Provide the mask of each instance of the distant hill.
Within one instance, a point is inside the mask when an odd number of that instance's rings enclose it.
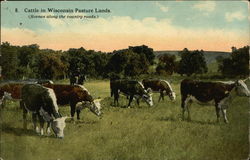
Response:
[[[226,52],[214,51],[204,51],[204,55],[207,63],[208,64],[215,62],[216,62],[216,57],[221,56],[224,58],[226,58],[230,57],[231,53],[230,55],[230,52]],[[178,54],[179,51],[177,50],[168,50],[166,51],[154,51],[154,53],[156,56],[157,57],[164,54],[170,54],[178,56],[176,57],[180,56]]]

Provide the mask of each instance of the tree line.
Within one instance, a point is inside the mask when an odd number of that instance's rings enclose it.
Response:
[[[3,42],[1,45],[1,54],[0,65],[2,70],[1,75],[2,80],[25,79],[64,79],[76,73],[82,74],[94,78],[109,78],[115,75],[122,77],[137,77],[144,74],[172,75],[174,73],[190,76],[194,74],[202,74],[207,73],[208,69],[204,56],[204,51],[200,50],[190,51],[186,48],[179,52],[179,61],[176,55],[164,54],[156,58],[153,49],[145,45],[137,46],[131,46],[125,49],[112,51],[108,53],[104,52],[84,49],[83,47],[79,48],[71,48],[66,51],[57,51],[50,49],[40,49],[39,45],[35,44],[20,46],[14,46],[7,42]],[[217,57],[217,61],[219,65],[218,71],[222,74],[228,76],[236,75],[235,76],[241,75],[246,76],[249,72],[248,64],[249,56],[249,46],[238,49],[234,48],[230,58]],[[153,72],[151,68],[155,68]]]

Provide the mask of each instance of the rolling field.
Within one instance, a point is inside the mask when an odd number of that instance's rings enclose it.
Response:
[[[237,97],[230,106],[228,110],[228,114],[229,124],[224,124],[222,118],[220,123],[216,123],[216,116],[214,106],[201,106],[195,103],[191,107],[191,116],[192,120],[190,122],[181,120],[181,115],[179,81],[175,81],[172,86],[177,95],[176,102],[171,102],[166,96],[164,101],[158,102],[159,93],[153,93],[154,107],[149,107],[142,101],[139,107],[134,101],[131,108],[124,108],[127,103],[127,99],[122,95],[120,99],[120,107],[113,107],[113,98],[110,98],[109,81],[100,81],[96,80],[86,82],[85,86],[95,98],[100,97],[104,99],[101,102],[104,114],[102,120],[97,117],[87,109],[83,110],[81,114],[81,120],[73,122],[67,119],[67,125],[64,131],[65,139],[56,139],[54,135],[48,136],[38,136],[33,129],[31,121],[31,115],[29,114],[29,123],[28,130],[23,130],[22,125],[22,111],[19,107],[18,102],[8,102],[5,108],[1,110],[1,147],[0,156],[5,160],[240,160],[248,158],[249,148],[249,142],[248,138],[249,128],[249,99],[241,97]],[[59,107],[63,115],[70,115],[69,106]]]

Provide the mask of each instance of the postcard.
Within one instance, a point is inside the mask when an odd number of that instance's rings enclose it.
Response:
[[[249,159],[249,98],[250,94],[249,61],[249,1],[187,1],[177,0],[175,1],[35,1],[1,1],[1,42],[0,65],[0,160],[158,160],[224,160],[233,159],[238,160]]]

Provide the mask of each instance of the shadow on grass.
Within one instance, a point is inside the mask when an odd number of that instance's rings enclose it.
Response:
[[[35,130],[31,129],[18,128],[10,127],[8,124],[4,123],[5,124],[1,124],[1,129],[3,130],[0,130],[4,133],[12,134],[16,136],[33,136],[43,138],[50,138],[55,139],[57,138],[53,135],[55,134],[48,135],[44,135],[42,136],[35,132]]]
[[[1,127],[3,133],[13,134],[17,136],[27,135],[30,136],[37,136],[37,135],[34,130],[29,129],[17,128],[12,127],[5,123],[3,123],[2,122]]]
[[[81,124],[96,124],[98,122],[96,121],[87,121],[81,120],[77,120],[73,122],[70,123]]]
[[[217,125],[221,124],[216,122],[217,121],[207,121],[193,120],[182,120],[181,118],[173,117],[160,117],[155,120],[161,121],[165,121],[178,122],[185,122],[197,124],[204,125]]]

